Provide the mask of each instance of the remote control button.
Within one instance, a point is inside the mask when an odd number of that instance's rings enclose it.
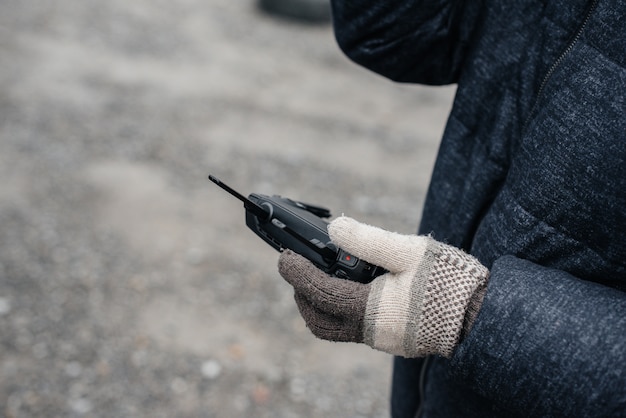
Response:
[[[340,253],[340,257],[339,261],[343,264],[349,267],[353,267],[357,264],[358,260],[359,259],[346,252],[342,251]]]
[[[324,243],[317,239],[314,238],[309,241],[318,248],[322,249],[326,247],[326,246]]]
[[[334,275],[339,278],[344,278],[342,279],[348,278],[348,274],[343,270],[339,269],[335,271]]]

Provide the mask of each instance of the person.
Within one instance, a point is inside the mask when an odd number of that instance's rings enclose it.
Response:
[[[332,242],[356,256],[389,270],[366,285],[330,277],[296,254],[286,251],[279,258],[279,273],[294,287],[296,303],[306,323],[315,335],[328,340],[364,343],[394,355],[391,407],[393,417],[626,416],[626,29],[626,7],[620,0],[520,0],[515,2],[427,0],[333,0],[334,31],[340,48],[355,62],[394,81],[432,85],[457,84],[457,90],[431,178],[418,235],[408,236],[382,230],[346,217],[337,218],[328,225]]]

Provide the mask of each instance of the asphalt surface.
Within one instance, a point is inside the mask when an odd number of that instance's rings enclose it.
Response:
[[[338,49],[329,25],[307,25],[262,14],[252,1],[228,0],[132,1],[56,0],[45,2],[6,0],[0,14],[0,340],[0,416],[17,417],[387,417],[391,357],[360,345],[319,341],[306,329],[293,301],[292,290],[276,272],[277,253],[245,228],[242,205],[208,181],[207,174],[214,174],[243,193],[277,194],[321,205],[372,224],[405,233],[415,232],[438,143],[454,89],[397,85],[351,63]]]

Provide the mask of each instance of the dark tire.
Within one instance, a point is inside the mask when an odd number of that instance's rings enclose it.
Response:
[[[331,13],[330,0],[259,0],[259,7],[264,11],[284,17],[308,22],[319,23],[329,22],[331,19]]]

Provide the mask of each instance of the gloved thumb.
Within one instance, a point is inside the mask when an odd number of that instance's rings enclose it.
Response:
[[[395,273],[409,269],[417,260],[421,260],[426,250],[428,237],[413,235],[404,235],[384,230],[380,228],[362,223],[348,217],[342,216],[332,221],[327,228],[332,242],[339,247],[357,257]]]

